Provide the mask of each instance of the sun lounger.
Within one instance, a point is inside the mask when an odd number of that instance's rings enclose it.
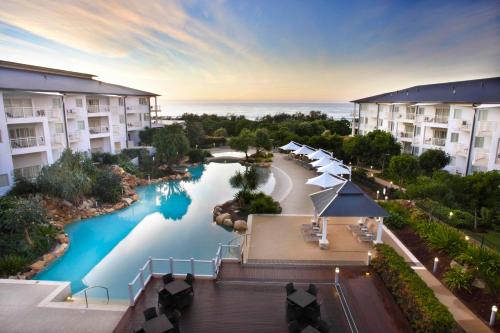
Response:
[[[367,234],[360,235],[358,236],[358,240],[361,242],[372,242],[374,239],[374,235],[371,233],[365,233]]]

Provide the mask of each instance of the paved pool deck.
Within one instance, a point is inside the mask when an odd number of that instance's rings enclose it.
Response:
[[[126,305],[106,305],[108,306],[90,304],[90,308],[86,308],[84,303],[80,301],[72,302],[65,302],[66,297],[70,294],[69,282],[59,282],[28,280],[14,280],[0,279],[0,332],[7,333],[41,332],[39,333],[88,332],[99,333],[112,332],[127,309]]]

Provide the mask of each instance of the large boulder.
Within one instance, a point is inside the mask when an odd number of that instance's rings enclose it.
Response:
[[[226,219],[230,219],[231,215],[228,213],[223,213],[219,215],[218,215],[215,220],[215,222],[219,225],[223,224],[224,220]]]
[[[234,222],[234,229],[237,231],[243,232],[247,230],[247,222],[243,220],[238,220]]]
[[[229,218],[223,220],[223,225],[226,227],[233,227],[233,221]]]

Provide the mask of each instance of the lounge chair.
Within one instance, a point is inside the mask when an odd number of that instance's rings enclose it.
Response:
[[[296,291],[296,290],[293,283],[291,282],[290,282],[286,284],[285,289],[286,287],[287,296]]]
[[[191,286],[192,286],[195,280],[195,278],[193,274],[189,273],[188,272],[184,281]]]
[[[316,324],[321,318],[321,314],[320,307],[318,304],[314,304],[305,308],[304,314],[305,318],[308,322],[312,324]]]
[[[374,239],[374,234],[372,233],[366,233],[358,236],[358,240],[361,242],[372,242]]]
[[[157,317],[157,312],[155,307],[151,307],[143,311],[144,316],[146,321],[150,320],[156,317]]]
[[[309,286],[307,290],[307,292],[315,296],[317,296],[318,290],[318,289],[315,284],[309,284]]]

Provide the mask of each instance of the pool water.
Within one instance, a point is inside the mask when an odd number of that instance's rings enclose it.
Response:
[[[110,214],[98,216],[70,224],[65,229],[70,239],[70,247],[64,255],[35,277],[40,280],[70,281],[74,293],[90,286],[103,286],[109,288],[110,298],[117,299],[127,299],[129,284],[150,256],[154,258],[197,259],[213,259],[219,243],[227,244],[238,235],[211,222],[213,207],[232,198],[237,190],[230,187],[229,178],[238,170],[245,170],[239,163],[211,163],[189,169],[194,178],[184,181],[173,181],[136,188],[140,200],[125,209]],[[260,169],[263,176],[259,189],[270,195],[274,187],[275,181],[270,170]],[[211,274],[210,266],[197,268],[198,273]]]

